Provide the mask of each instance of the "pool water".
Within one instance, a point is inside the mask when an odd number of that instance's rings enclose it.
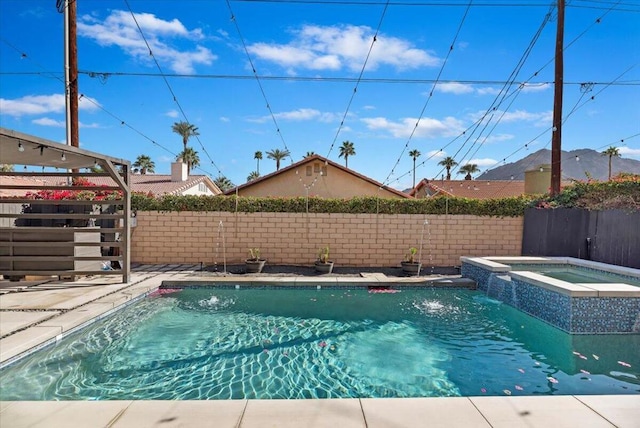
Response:
[[[516,271],[527,271],[536,272],[544,275],[553,278],[572,283],[624,283],[636,286],[640,286],[640,278],[635,278],[627,276],[623,276],[615,274],[577,266],[561,265],[546,265],[524,264],[510,264],[511,270]]]
[[[383,397],[576,394],[640,394],[640,335],[571,336],[475,290],[403,289],[396,292],[373,293],[365,289],[253,289],[208,288],[183,290],[147,298],[0,371],[0,400],[167,400]]]

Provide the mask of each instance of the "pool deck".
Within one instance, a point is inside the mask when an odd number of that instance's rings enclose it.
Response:
[[[285,400],[157,401],[70,401],[0,402],[0,427],[204,427],[324,427],[339,428],[362,427],[545,427],[640,427],[640,394],[633,395],[464,397],[446,398]],[[257,276],[220,275],[201,278],[197,271],[200,266],[180,265],[145,265],[134,268],[129,284],[118,283],[120,277],[103,277],[83,278],[74,282],[40,280],[15,282],[0,281],[0,365],[5,365],[21,355],[51,343],[95,320],[106,316],[123,305],[156,289],[162,282],[220,280],[254,283],[265,277]],[[361,277],[306,277],[286,276],[265,278],[272,281],[296,285],[321,282],[331,284],[362,282],[382,284],[390,279],[381,274],[369,273]],[[405,284],[419,283],[427,278],[392,278]],[[450,278],[443,278],[443,283],[451,282]]]

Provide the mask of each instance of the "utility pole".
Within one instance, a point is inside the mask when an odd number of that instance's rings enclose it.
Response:
[[[67,144],[75,147],[79,147],[78,116],[78,76],[77,49],[76,0],[64,0],[65,44],[65,83],[67,119],[66,125],[67,129]]]
[[[555,75],[553,116],[552,137],[551,181],[551,196],[556,195],[560,192],[561,174],[561,139],[563,95],[563,48],[565,0],[558,0],[557,29],[555,51]]]

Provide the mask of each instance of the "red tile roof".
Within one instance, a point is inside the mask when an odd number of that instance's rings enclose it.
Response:
[[[433,180],[431,181],[424,179],[409,192],[410,196],[423,197],[444,196],[480,199],[486,199],[522,196],[525,192],[524,180]]]

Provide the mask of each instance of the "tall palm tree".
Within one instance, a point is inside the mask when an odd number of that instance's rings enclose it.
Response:
[[[259,177],[259,163],[263,158],[263,153],[260,151],[256,151],[254,154],[254,159],[258,160],[257,161],[257,169],[256,171]]]
[[[416,160],[421,154],[419,150],[416,149],[409,152],[409,156],[412,157],[413,161],[413,186],[411,187],[415,188],[415,174]]]
[[[133,165],[133,167],[138,169],[140,172],[140,174],[146,174],[147,172],[154,173],[155,164],[149,156],[145,155],[139,155]]]
[[[187,122],[181,121],[182,122],[177,122],[173,124],[172,129],[173,132],[178,134],[182,137],[183,141],[183,150],[187,150],[187,144],[190,137],[199,135],[198,128],[194,125]]]
[[[280,170],[280,161],[285,158],[289,156],[290,154],[289,150],[286,150],[274,149],[270,151],[267,151],[267,157],[276,161],[276,170]]]
[[[348,157],[356,155],[356,153],[354,147],[354,143],[347,140],[343,142],[341,147],[340,148],[339,157],[344,157],[345,159],[345,167],[349,168],[348,167]]]
[[[451,157],[448,156],[439,162],[438,165],[443,166],[444,166],[447,172],[446,178],[447,180],[451,180],[451,169],[455,167],[455,166],[459,164]]]
[[[189,147],[184,150],[178,154],[176,160],[180,159],[187,164],[187,174],[190,174],[191,170],[196,167],[200,165],[200,160],[197,151]]]
[[[619,149],[613,146],[610,146],[609,148],[602,152],[602,155],[607,156],[608,156],[608,178],[609,182],[611,180],[612,172],[612,158],[615,157],[620,157],[620,154]]]
[[[251,181],[256,179],[260,177],[260,175],[258,171],[252,171],[249,175],[248,174],[247,181]]]
[[[229,179],[221,174],[213,180],[214,182],[218,187],[223,192],[232,188],[235,186]]]
[[[472,180],[472,174],[479,172],[480,170],[476,164],[472,164],[468,163],[461,167],[459,170],[460,173],[466,173],[465,180]]]

